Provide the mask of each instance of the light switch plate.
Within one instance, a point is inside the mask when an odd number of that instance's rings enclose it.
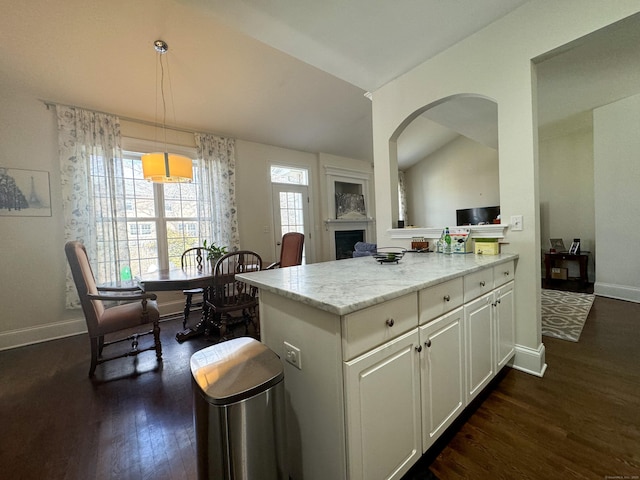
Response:
[[[523,229],[523,216],[521,215],[515,215],[511,216],[511,230],[514,231],[522,231]]]

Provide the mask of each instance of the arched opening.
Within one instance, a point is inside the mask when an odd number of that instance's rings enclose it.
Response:
[[[406,226],[429,227],[457,225],[457,210],[495,207],[500,205],[498,166],[498,111],[496,102],[484,96],[473,94],[458,94],[438,100],[415,111],[400,124],[391,137],[389,144],[392,192],[398,192],[391,201],[397,202],[397,208],[393,207],[392,228],[397,226],[399,219]]]

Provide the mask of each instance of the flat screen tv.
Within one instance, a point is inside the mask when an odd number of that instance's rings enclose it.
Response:
[[[494,206],[490,207],[482,207],[462,209],[458,209],[456,212],[456,216],[457,226],[487,224],[491,224],[498,220],[500,215],[500,206]]]

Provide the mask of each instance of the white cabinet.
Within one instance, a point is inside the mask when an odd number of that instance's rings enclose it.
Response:
[[[495,332],[496,344],[496,366],[498,371],[509,362],[515,353],[515,317],[514,310],[515,306],[514,297],[514,282],[512,281],[505,285],[496,289],[494,293],[495,297]]]
[[[418,324],[417,305],[417,294],[413,293],[360,310],[342,317],[342,340],[344,360],[350,360],[374,347],[382,345],[401,334],[416,328]]]
[[[462,305],[463,303],[463,278],[460,277],[420,290],[418,294],[419,321],[421,325],[442,315]]]
[[[352,480],[400,479],[422,454],[421,439],[419,348],[419,332],[415,329],[344,364],[347,437],[348,478]]]
[[[492,291],[494,287],[494,272],[493,268],[487,268],[464,276],[464,303],[468,302],[482,295]]]
[[[514,351],[513,280],[505,284],[500,281],[513,275],[513,265],[499,270],[487,269],[418,291],[417,314],[419,326],[416,330],[416,296],[408,295],[344,316],[341,321],[344,365],[347,448],[349,479],[398,479],[427,451],[477,394],[489,384],[498,370],[510,360]],[[494,276],[499,278],[499,288],[494,289]],[[468,295],[472,300],[463,304]]]
[[[459,307],[455,310],[420,327],[420,341],[422,348],[420,356],[422,412],[422,447],[424,453],[465,408],[464,372],[465,368],[463,324],[463,308]]]
[[[495,364],[493,351],[494,341],[493,304],[494,295],[492,291],[469,303],[464,306],[464,318],[466,361],[466,402],[469,403],[491,380],[495,374]]]
[[[466,377],[466,402],[470,402],[492,379],[498,371],[510,361],[515,352],[514,282],[510,281],[489,293],[465,305],[464,310],[465,325]]]

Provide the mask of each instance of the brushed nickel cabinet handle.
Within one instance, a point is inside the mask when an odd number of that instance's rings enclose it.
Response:
[[[416,351],[420,353],[422,351],[422,347],[423,346],[419,345],[415,347]]]
[[[481,281],[480,284],[481,287],[484,287],[485,285],[485,281]]]
[[[505,271],[504,274],[505,276],[509,276],[510,274],[510,272],[509,271]]]
[[[451,298],[450,299],[450,295],[446,294],[448,295],[446,295],[443,297],[446,302],[449,302]]]
[[[386,325],[390,327],[393,327],[395,322],[393,318],[390,318],[386,320]]]
[[[425,341],[425,346],[428,348],[432,347],[431,346],[431,340],[429,339],[427,339],[426,343]]]

